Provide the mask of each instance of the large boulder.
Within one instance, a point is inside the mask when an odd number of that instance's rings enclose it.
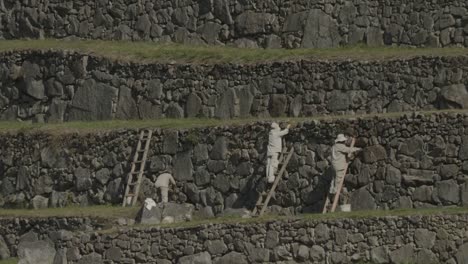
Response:
[[[385,149],[383,146],[379,145],[376,145],[365,148],[362,153],[364,163],[373,163],[381,160],[385,160],[387,158],[387,154]]]
[[[193,179],[193,166],[191,158],[191,152],[189,151],[185,151],[187,152],[182,152],[177,154],[175,158],[174,167],[174,177],[176,181],[192,181]]]
[[[457,263],[468,263],[468,243],[465,243],[459,247],[457,252],[455,256]]]
[[[263,33],[267,33],[274,29],[278,28],[278,20],[276,16],[272,14],[264,13],[258,13],[251,11],[247,11],[237,16],[235,21],[236,29],[239,34],[243,36],[256,34]]]
[[[397,264],[411,263],[413,260],[415,255],[414,252],[414,245],[412,244],[407,244],[393,251],[389,254],[391,262]]]
[[[18,245],[18,256],[19,260],[18,264],[48,264],[53,263],[56,253],[55,247],[46,241],[36,241],[34,242],[23,242]]]
[[[376,209],[376,205],[375,200],[374,198],[366,188],[367,187],[363,187],[351,193],[351,204],[352,210],[372,210]]]
[[[440,107],[443,109],[452,109],[467,108],[468,106],[468,92],[465,85],[463,84],[455,84],[441,88],[441,94]]]
[[[222,119],[228,119],[232,118],[237,117],[240,115],[240,110],[239,99],[236,92],[236,89],[230,88],[228,88],[228,89],[224,91],[218,99],[216,104],[215,113],[215,117]]]
[[[0,234],[0,260],[4,260],[10,258],[10,251],[7,244],[6,243],[3,237]]]
[[[119,119],[136,119],[139,117],[138,114],[137,104],[132,95],[132,91],[130,88],[126,87],[121,87],[120,89],[117,107],[116,118]]]
[[[82,86],[77,89],[70,106],[69,119],[71,121],[85,121],[108,120],[112,118],[113,101],[116,101],[116,97],[118,93],[117,89],[113,88],[106,84],[100,83],[96,83],[92,78],[84,82]]]
[[[178,264],[211,264],[212,262],[211,256],[207,251],[188,256],[181,257],[178,261]]]
[[[249,263],[247,260],[246,256],[240,253],[232,251],[232,252],[229,253],[221,257],[217,260],[216,259],[215,264],[245,264]]]
[[[341,39],[337,23],[331,16],[327,14],[323,11],[319,9],[312,9],[309,13],[305,24],[304,33],[301,46],[304,48],[328,48],[335,47],[339,46]]]

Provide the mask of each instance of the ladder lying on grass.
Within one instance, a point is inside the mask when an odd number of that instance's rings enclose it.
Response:
[[[294,151],[294,146],[291,146],[291,147],[287,156],[285,157],[284,153],[282,153],[279,160],[279,164],[282,165],[268,194],[264,193],[265,192],[260,193],[254,209],[252,213],[253,216],[262,216],[265,212],[271,199],[274,194],[276,189],[279,182],[282,178],[283,174],[287,174],[289,173],[285,170],[291,158]],[[265,194],[266,196],[265,201],[264,198]],[[258,209],[261,208],[261,210]]]
[[[346,167],[345,175],[341,181],[340,181],[337,192],[336,192],[334,197],[332,206],[329,212],[335,212],[339,199],[340,194],[343,187],[344,181],[347,173],[347,169]],[[322,212],[323,214],[327,213],[328,206],[330,201],[329,200],[328,195],[329,191],[327,191],[324,207]],[[354,147],[355,143],[355,138],[353,138],[350,147]]]
[[[143,129],[140,134],[131,167],[130,173],[128,174],[126,187],[122,207],[131,206],[135,206],[138,199],[138,195],[139,193],[146,162],[151,139],[153,131],[147,129]]]

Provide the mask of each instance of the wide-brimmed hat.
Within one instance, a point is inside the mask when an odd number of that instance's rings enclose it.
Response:
[[[274,129],[279,129],[280,128],[278,124],[275,122],[274,121],[271,125],[271,128]]]
[[[343,134],[339,134],[335,140],[335,143],[341,142],[345,142],[347,139]]]

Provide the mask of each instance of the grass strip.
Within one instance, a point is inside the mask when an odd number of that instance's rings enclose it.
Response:
[[[64,40],[47,39],[43,40],[0,40],[0,51],[47,50],[62,50],[73,51],[105,57],[116,60],[144,63],[178,63],[207,64],[226,63],[245,64],[308,59],[335,60],[358,60],[358,61],[395,59],[400,58],[409,58],[417,56],[461,56],[468,55],[468,49],[459,47],[433,48],[385,47],[370,47],[362,45],[334,48],[312,49],[257,49],[237,48],[226,46],[199,46],[175,44],[161,44],[149,42],[112,41],[90,40]]]

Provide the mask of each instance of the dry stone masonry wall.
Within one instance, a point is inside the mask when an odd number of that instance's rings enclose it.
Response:
[[[44,223],[30,218],[30,224],[18,223],[16,233],[8,233],[0,232],[0,249],[9,247],[17,249],[41,250],[41,256],[47,255],[57,263],[137,263],[176,264],[195,263],[215,264],[280,263],[326,263],[333,264],[356,263],[391,263],[395,264],[412,263],[418,264],[437,263],[464,264],[468,262],[468,247],[467,238],[468,214],[448,215],[367,218],[363,219],[309,220],[281,220],[262,223],[238,224],[218,224],[180,228],[163,228],[159,227],[116,231],[112,233],[80,232],[52,229],[45,233],[34,231],[30,226]],[[64,219],[49,219],[50,223]]]
[[[53,0],[20,1],[12,0],[1,0],[0,5],[1,26],[0,33],[4,39],[33,38],[43,38],[72,39],[77,38],[92,39],[170,42],[204,45],[230,45],[238,47],[289,48],[324,48],[363,43],[372,46],[388,45],[441,47],[442,46],[468,46],[468,4],[462,0],[454,1],[434,0],[436,1],[402,0],[392,1],[386,0],[346,1],[327,0],[323,1],[281,0],[187,0],[183,1],[147,0],[101,0],[97,1]]]
[[[39,122],[86,121],[118,119],[144,119],[196,117],[223,118],[249,117],[308,116],[331,114],[354,114],[395,112],[415,110],[426,110],[468,107],[468,57],[422,57],[381,61],[301,61],[266,63],[243,65],[228,64],[200,65],[142,64],[112,61],[108,59],[74,53],[45,51],[33,52],[4,53],[0,60],[0,120],[18,120]]]
[[[399,118],[380,118],[361,120],[312,121],[298,124],[286,138],[288,145],[295,145],[295,152],[288,167],[289,177],[280,182],[272,209],[285,214],[293,214],[299,212],[318,212],[321,208],[331,175],[329,162],[330,148],[337,134],[347,132],[359,135],[356,145],[365,149],[350,165],[350,175],[346,179],[345,185],[353,210],[370,209],[417,208],[452,205],[457,206],[468,205],[468,116],[461,114],[440,114],[427,116],[411,115]],[[78,204],[83,205],[112,203],[117,204],[122,202],[123,185],[138,135],[135,130],[118,130],[110,132],[84,135],[74,134],[52,136],[39,133],[19,133],[2,135],[0,140],[0,207],[59,207]],[[142,186],[141,198],[148,197],[158,199],[154,185],[158,173],[167,168],[173,168],[177,186],[170,194],[170,201],[193,204],[198,209],[219,214],[230,208],[252,208],[257,198],[257,193],[265,188],[265,156],[269,126],[266,122],[238,126],[173,130],[156,130],[150,149],[147,171]]]

